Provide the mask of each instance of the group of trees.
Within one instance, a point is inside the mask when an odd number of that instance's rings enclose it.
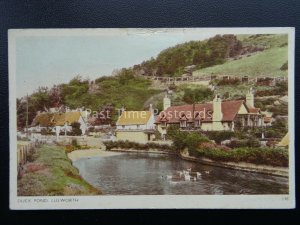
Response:
[[[189,88],[184,89],[184,94],[182,98],[183,101],[188,104],[192,104],[194,103],[201,102],[205,101],[210,100],[213,98],[213,92],[211,89],[207,88],[204,88],[200,87],[202,88],[197,88],[193,89]]]
[[[22,128],[26,126],[27,115],[28,117],[28,125],[30,125],[36,115],[37,111],[43,111],[51,107],[57,107],[61,106],[64,102],[61,86],[57,86],[55,85],[50,89],[46,87],[39,87],[37,91],[32,94],[31,95],[20,98],[17,99],[17,126]],[[28,108],[28,116],[27,113],[27,106]]]
[[[97,91],[90,92],[90,81],[79,76],[72,79],[69,83],[57,85],[51,88],[41,87],[35,92],[27,97],[17,99],[17,116],[18,128],[22,129],[26,126],[27,114],[27,104],[28,106],[28,125],[32,125],[31,124],[38,111],[44,111],[53,107],[57,107],[66,106],[73,109],[84,107],[99,112],[108,110],[113,114],[110,119],[116,121],[118,115],[116,110],[112,108],[119,109],[123,106],[125,106],[127,110],[142,110],[144,102],[153,95],[157,94],[162,91],[150,89],[151,81],[138,77],[134,76],[132,69],[123,69],[115,76],[100,77],[93,84],[97,86]],[[100,123],[104,122],[102,116],[95,122]]]
[[[153,58],[140,64],[133,67],[134,71],[142,75],[147,74],[147,75],[166,76],[175,76],[180,75],[184,73],[184,67],[191,65],[196,65],[196,68],[202,68],[223,63],[229,57],[233,57],[239,54],[243,47],[241,41],[239,41],[235,35],[216,35],[216,36],[204,41],[192,41],[177,45],[173,47],[168,48],[162,51],[155,59]]]

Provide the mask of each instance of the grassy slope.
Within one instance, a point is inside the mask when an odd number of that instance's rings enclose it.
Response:
[[[251,84],[240,84],[238,85],[230,85],[218,86],[217,89],[218,93],[222,95],[226,94],[224,93],[229,93],[229,99],[236,98],[245,97],[247,93],[252,86],[253,89],[253,85]],[[255,89],[256,91],[261,90],[269,90],[273,89],[273,87],[263,86],[255,86]]]
[[[288,36],[285,34],[274,34],[272,35],[258,35],[260,36],[254,35],[237,35],[237,38],[245,45],[259,45],[268,48],[280,47],[287,44],[288,38],[287,40]]]
[[[124,84],[120,83],[117,79],[109,79],[101,82],[100,85],[101,94],[99,95],[103,98],[104,102],[107,101],[107,103],[112,103],[118,108],[125,106],[127,110],[142,110],[145,101],[153,95],[157,94],[161,92],[160,90],[156,90],[150,89],[151,81],[145,80],[140,78],[136,78],[128,81]]]
[[[151,89],[151,81],[140,78],[135,78],[129,79],[124,82],[120,82],[119,78],[115,77],[107,77],[96,83],[99,85],[99,89],[97,93],[89,93],[87,92],[83,93],[79,96],[74,96],[71,94],[66,97],[66,104],[73,108],[84,106],[93,110],[98,110],[102,106],[111,104],[118,109],[125,105],[127,110],[142,110],[143,108],[144,102],[152,96],[161,92],[160,90]]]
[[[51,195],[49,196],[58,195],[92,195],[101,194],[101,192],[90,185],[90,184],[83,180],[79,174],[77,169],[73,167],[71,162],[68,158],[63,148],[55,146],[49,146],[45,145],[37,149],[37,153],[33,154],[33,161],[25,166],[25,173],[19,181],[18,179],[18,195],[23,196],[44,196]]]
[[[264,46],[266,50],[248,57],[243,58],[238,60],[228,61],[226,63],[219,65],[202,69],[194,72],[195,74],[208,73],[216,73],[232,75],[246,75],[250,76],[265,75],[278,76],[287,75],[287,71],[281,71],[280,68],[288,59],[287,35],[283,34],[277,35],[238,35],[238,39],[242,41],[243,45],[251,45]]]
[[[288,50],[287,46],[281,47],[272,48],[256,54],[249,57],[241,58],[243,59],[237,60],[229,61],[223,64],[215,66],[202,69],[194,72],[195,74],[202,73],[211,74],[211,73],[231,75],[236,75],[245,76],[243,75],[252,76],[266,75],[271,76],[287,76],[287,71],[281,71],[280,68],[288,59]]]

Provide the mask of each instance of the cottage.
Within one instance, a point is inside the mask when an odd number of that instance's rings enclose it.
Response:
[[[30,130],[34,132],[40,132],[44,129],[49,129],[53,132],[64,132],[66,133],[73,130],[71,124],[77,121],[80,125],[80,129],[84,135],[87,129],[86,114],[86,113],[79,111],[68,111],[66,112],[38,112],[38,113],[34,119],[32,124]]]
[[[127,111],[123,110],[117,122],[116,123],[117,128],[116,132],[116,136],[117,140],[125,140],[143,143],[145,143],[154,139],[155,135],[154,136],[155,127],[154,122],[155,122],[153,109],[151,104],[150,107],[149,111]]]
[[[208,103],[175,106],[171,106],[171,99],[166,95],[163,101],[164,109],[157,118],[155,122],[158,130],[162,135],[164,137],[166,133],[166,128],[171,124],[178,124],[182,130],[197,129],[207,131],[222,131],[229,130],[233,131],[240,127],[254,127],[263,126],[263,119],[264,115],[261,113],[259,108],[255,108],[254,103],[254,96],[251,89],[246,96],[246,100],[238,100],[222,101],[219,95],[216,95],[213,101]]]

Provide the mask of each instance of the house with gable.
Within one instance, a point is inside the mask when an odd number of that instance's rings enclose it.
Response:
[[[243,127],[260,127],[264,125],[264,116],[260,111],[260,109],[254,106],[254,95],[251,88],[246,95],[245,100],[222,100],[220,96],[216,95],[212,102],[200,104],[191,104],[187,105],[171,106],[171,101],[167,94],[163,100],[163,106],[164,110],[157,117],[155,123],[157,125],[157,129],[161,134],[163,138],[166,134],[166,130],[169,125],[174,124],[178,124],[181,130],[189,130],[218,131],[233,131],[236,129]]]
[[[116,123],[116,138],[117,140],[132,141],[136,142],[145,143],[149,141],[152,141],[155,137],[154,133],[155,131],[155,126],[154,121],[155,123],[153,108],[152,110],[152,105],[150,105],[149,111],[127,111],[123,109]]]
[[[84,134],[85,134],[87,130],[88,126],[87,121],[87,117],[86,112],[81,111],[77,110],[68,110],[65,112],[55,112],[51,111],[43,112],[38,112],[36,116],[33,121],[29,130],[33,132],[40,132],[44,129],[49,129],[53,132],[65,132],[66,135],[68,131],[69,132],[72,131],[72,123],[77,122],[80,124],[80,129],[83,135]]]

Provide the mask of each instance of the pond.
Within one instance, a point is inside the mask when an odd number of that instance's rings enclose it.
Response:
[[[288,194],[288,178],[241,171],[209,166],[193,162],[185,161],[175,156],[150,153],[120,153],[116,155],[90,158],[83,158],[75,161],[74,164],[79,170],[81,175],[84,179],[95,187],[100,189],[105,195],[209,195],[213,194],[218,195],[243,194]],[[191,180],[187,180],[181,179],[183,169],[191,171]],[[195,175],[198,171],[198,176]]]

